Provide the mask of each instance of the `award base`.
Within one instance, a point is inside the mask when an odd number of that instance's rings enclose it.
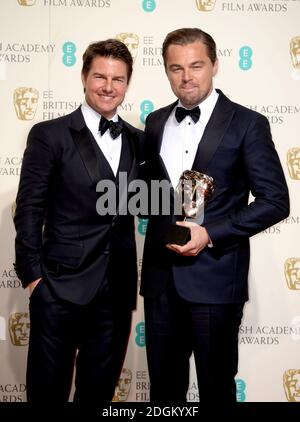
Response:
[[[187,227],[179,226],[175,224],[173,224],[169,226],[165,236],[165,243],[176,244],[182,246],[186,244],[191,238],[190,233],[190,229]]]

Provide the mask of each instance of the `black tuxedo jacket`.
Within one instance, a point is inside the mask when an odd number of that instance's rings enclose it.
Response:
[[[57,296],[73,303],[86,304],[92,299],[109,273],[109,278],[116,296],[127,306],[135,307],[137,282],[137,266],[134,224],[134,217],[127,215],[100,216],[96,210],[96,203],[99,196],[96,191],[97,182],[102,179],[114,177],[109,166],[87,127],[80,108],[66,116],[37,124],[30,131],[22,165],[15,218],[16,236],[16,271],[24,287],[33,280],[43,277]],[[122,156],[125,138],[129,147],[131,160],[128,170],[128,183],[138,176],[139,165],[143,160],[142,150],[143,132],[125,122],[122,137]]]
[[[287,217],[289,213],[289,200],[287,186],[280,162],[272,141],[268,120],[260,114],[230,101],[221,91],[217,90],[219,94],[219,98],[200,142],[192,168],[213,177],[216,184],[215,192],[206,205],[203,224],[207,229],[214,248],[206,248],[195,257],[182,257],[166,249],[163,238],[169,224],[175,221],[175,216],[150,216],[146,236],[144,251],[141,287],[141,294],[148,297],[154,297],[162,292],[172,275],[177,291],[186,300],[192,302],[216,304],[237,303],[246,301],[248,297],[247,283],[250,253],[249,248],[249,238],[259,232]],[[164,126],[172,110],[176,106],[177,102],[152,113],[147,118],[145,131],[147,150],[147,165],[148,179],[169,179],[163,161],[159,156]],[[256,200],[248,204],[250,191]]]

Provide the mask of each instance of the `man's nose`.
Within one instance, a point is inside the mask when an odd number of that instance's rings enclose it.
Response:
[[[184,83],[185,82],[186,82],[192,79],[192,77],[190,69],[184,69],[183,71],[183,75],[182,75]]]
[[[112,80],[110,79],[106,79],[105,82],[104,86],[104,90],[107,92],[111,92],[112,90]]]

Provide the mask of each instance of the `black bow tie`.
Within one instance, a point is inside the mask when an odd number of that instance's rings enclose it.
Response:
[[[99,130],[101,134],[101,136],[105,133],[107,129],[109,129],[111,137],[114,139],[115,139],[121,134],[123,126],[123,122],[121,121],[113,122],[112,120],[108,120],[104,117],[102,116],[100,120],[99,126]]]
[[[199,119],[200,117],[200,109],[198,106],[192,109],[186,109],[182,107],[177,107],[175,111],[175,115],[176,119],[178,122],[179,123],[188,115],[190,115],[195,124]]]

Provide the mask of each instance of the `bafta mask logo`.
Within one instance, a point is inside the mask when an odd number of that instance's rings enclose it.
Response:
[[[10,315],[9,320],[9,331],[12,344],[16,346],[24,346],[28,345],[29,339],[29,332],[30,328],[29,313],[17,312]]]
[[[16,201],[14,201],[11,206],[11,213],[12,219],[14,219],[16,210]]]
[[[129,50],[132,56],[133,60],[134,62],[137,56],[139,43],[139,36],[133,33],[120,33],[116,35],[116,39],[117,39],[125,44]]]
[[[126,368],[123,368],[117,385],[115,389],[114,397],[113,397],[112,401],[117,402],[125,402],[128,398],[129,393],[130,391],[132,379],[132,371]]]
[[[37,89],[29,87],[19,87],[14,90],[14,105],[17,116],[20,120],[31,120],[34,118],[37,108],[39,94]]]
[[[293,67],[292,72],[292,77],[295,81],[300,79],[300,36],[296,36],[290,40],[290,52],[292,67]]]
[[[201,11],[208,12],[213,10],[216,2],[216,0],[196,0],[196,4],[199,11]]]
[[[30,6],[35,5],[36,0],[18,0],[18,3],[23,6]]]
[[[296,147],[289,149],[287,153],[287,164],[290,177],[295,180],[300,180],[300,148]]]
[[[289,369],[284,372],[283,377],[283,383],[286,397],[288,402],[300,402],[300,369]]]
[[[292,38],[290,42],[290,50],[291,60],[293,68],[299,71],[300,71],[300,36],[295,36],[297,37]]]
[[[300,258],[296,258],[292,257],[294,258],[289,258],[285,261],[284,268],[285,276],[287,284],[289,289],[294,290],[300,290]]]

